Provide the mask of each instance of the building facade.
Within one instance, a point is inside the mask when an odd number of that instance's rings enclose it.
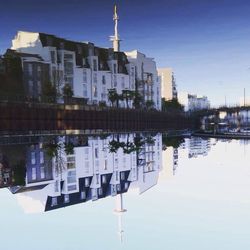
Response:
[[[180,103],[184,106],[184,110],[187,111],[193,111],[206,109],[210,108],[210,103],[207,97],[205,96],[201,96],[193,95],[186,93],[179,93],[178,95],[178,99]]]
[[[166,99],[164,100],[170,100],[177,99],[177,89],[175,77],[172,69],[170,68],[157,68],[158,76],[159,76],[161,80],[161,97],[164,98]]]
[[[121,96],[127,90],[134,91],[138,90],[142,97],[144,104],[151,102],[152,106],[157,109],[161,109],[160,100],[160,90],[155,61],[136,51],[126,53],[103,48],[97,47],[92,43],[88,43],[76,42],[56,37],[48,34],[19,31],[12,42],[12,49],[19,53],[37,55],[41,58],[40,63],[48,64],[49,70],[49,78],[52,85],[56,87],[57,92],[59,97],[63,95],[63,89],[66,84],[70,86],[73,92],[73,96],[79,98],[85,98],[89,104],[94,104],[103,103],[109,106],[113,105],[109,98],[109,91],[113,90]],[[132,99],[121,98],[118,102],[120,107],[128,107],[132,108],[133,103]],[[35,67],[33,62],[33,66],[27,65],[28,68]],[[33,84],[39,86],[38,84]]]

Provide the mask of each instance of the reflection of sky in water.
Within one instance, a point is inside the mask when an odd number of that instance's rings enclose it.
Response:
[[[113,212],[115,205],[115,197],[109,197],[104,199],[50,212],[32,215],[23,213],[14,196],[6,190],[0,190],[0,199],[5,202],[1,204],[1,224],[3,225],[0,238],[4,249],[102,249],[204,249],[248,249],[250,245],[249,235],[250,213],[250,175],[249,158],[250,146],[241,144],[237,141],[225,142],[218,142],[213,146],[215,140],[211,140],[211,148],[207,156],[188,158],[189,149],[179,148],[178,167],[173,176],[162,173],[156,186],[139,196],[132,192],[124,194],[124,206],[128,211],[122,215],[124,235],[124,242],[120,243],[118,237],[118,218]],[[163,152],[163,168],[167,166]]]

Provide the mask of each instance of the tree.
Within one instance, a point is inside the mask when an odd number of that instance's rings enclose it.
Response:
[[[73,91],[71,86],[69,85],[71,84],[66,83],[64,87],[63,88],[63,96],[67,98],[71,98],[73,95]]]
[[[184,109],[183,105],[180,104],[177,99],[167,100],[164,99],[166,98],[162,98],[162,111],[167,111],[172,109],[173,110],[183,111]]]
[[[152,100],[147,100],[145,104],[147,109],[152,109],[154,106],[154,101]]]
[[[67,142],[69,143],[65,143],[64,146],[64,152],[65,150],[66,155],[70,155],[74,154],[74,144],[71,142]]]
[[[116,102],[117,109],[119,106],[120,95],[117,93],[116,89],[109,89],[108,92],[108,98],[112,104],[113,107],[115,102]]]
[[[57,93],[56,88],[51,82],[48,81],[46,82],[42,85],[42,95],[45,99],[48,98],[49,98],[49,102],[54,102],[56,101],[56,97]]]
[[[130,90],[123,90],[122,93],[123,99],[127,100],[126,101],[126,107],[129,108],[128,102],[130,101],[128,100],[133,100],[134,96],[134,91]]]
[[[142,104],[143,98],[139,92],[137,91],[136,90],[133,94],[133,106],[138,109]]]

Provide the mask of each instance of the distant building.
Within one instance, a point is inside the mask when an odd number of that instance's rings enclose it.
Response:
[[[201,96],[193,95],[186,93],[179,93],[178,95],[178,99],[181,104],[184,105],[184,110],[187,111],[194,111],[199,110],[206,109],[210,108],[210,103],[207,97],[205,96]]]
[[[174,74],[172,69],[170,68],[159,68],[157,69],[158,73],[159,78],[160,76],[161,82],[161,97],[164,98],[166,99],[164,100],[170,100],[177,99],[177,93],[176,82]]]

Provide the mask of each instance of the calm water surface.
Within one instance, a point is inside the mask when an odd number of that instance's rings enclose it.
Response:
[[[61,183],[60,197],[53,207],[53,200],[48,201],[48,197],[56,196],[54,188],[56,180],[45,186],[35,190],[34,183],[41,184],[33,179],[33,187],[22,192],[12,188],[13,195],[7,187],[0,190],[1,208],[0,219],[2,227],[1,232],[1,249],[56,249],[60,250],[69,249],[101,249],[105,250],[116,249],[168,249],[172,250],[193,249],[211,249],[216,250],[227,249],[250,249],[250,164],[250,144],[246,141],[224,141],[212,139],[204,140],[197,138],[187,139],[175,148],[164,142],[161,134],[151,135],[148,141],[144,141],[139,150],[133,150],[128,154],[124,154],[124,148],[118,147],[114,150],[114,142],[110,147],[110,141],[117,141],[117,136],[112,136],[105,139],[94,137],[88,137],[88,143],[74,146],[74,153],[67,157],[74,155],[75,159],[74,167],[66,162],[68,168],[54,174],[54,179],[58,178],[71,187],[67,195],[64,187]],[[65,172],[72,171],[76,169],[76,178],[85,179],[92,175],[89,188],[98,192],[91,191],[79,204],[71,206],[74,191],[68,175],[64,176]],[[26,168],[32,160],[28,154],[35,150],[35,146],[29,144],[26,148]],[[134,143],[134,135],[129,135],[118,138],[119,142]],[[106,177],[94,183],[95,174]],[[80,186],[82,182],[77,182],[77,192],[81,196]],[[115,178],[116,171],[120,173],[118,182]],[[65,138],[60,138],[56,143],[61,143]],[[2,155],[7,149],[2,146]],[[83,161],[88,161],[94,163],[90,165]],[[81,165],[84,171],[77,170]],[[108,168],[113,161],[112,170]],[[104,167],[106,158],[108,166]],[[102,172],[103,165],[106,173]],[[102,148],[109,148],[106,152]],[[28,185],[26,175],[26,189]],[[144,159],[139,163],[138,159]],[[75,176],[72,172],[70,177]]]

